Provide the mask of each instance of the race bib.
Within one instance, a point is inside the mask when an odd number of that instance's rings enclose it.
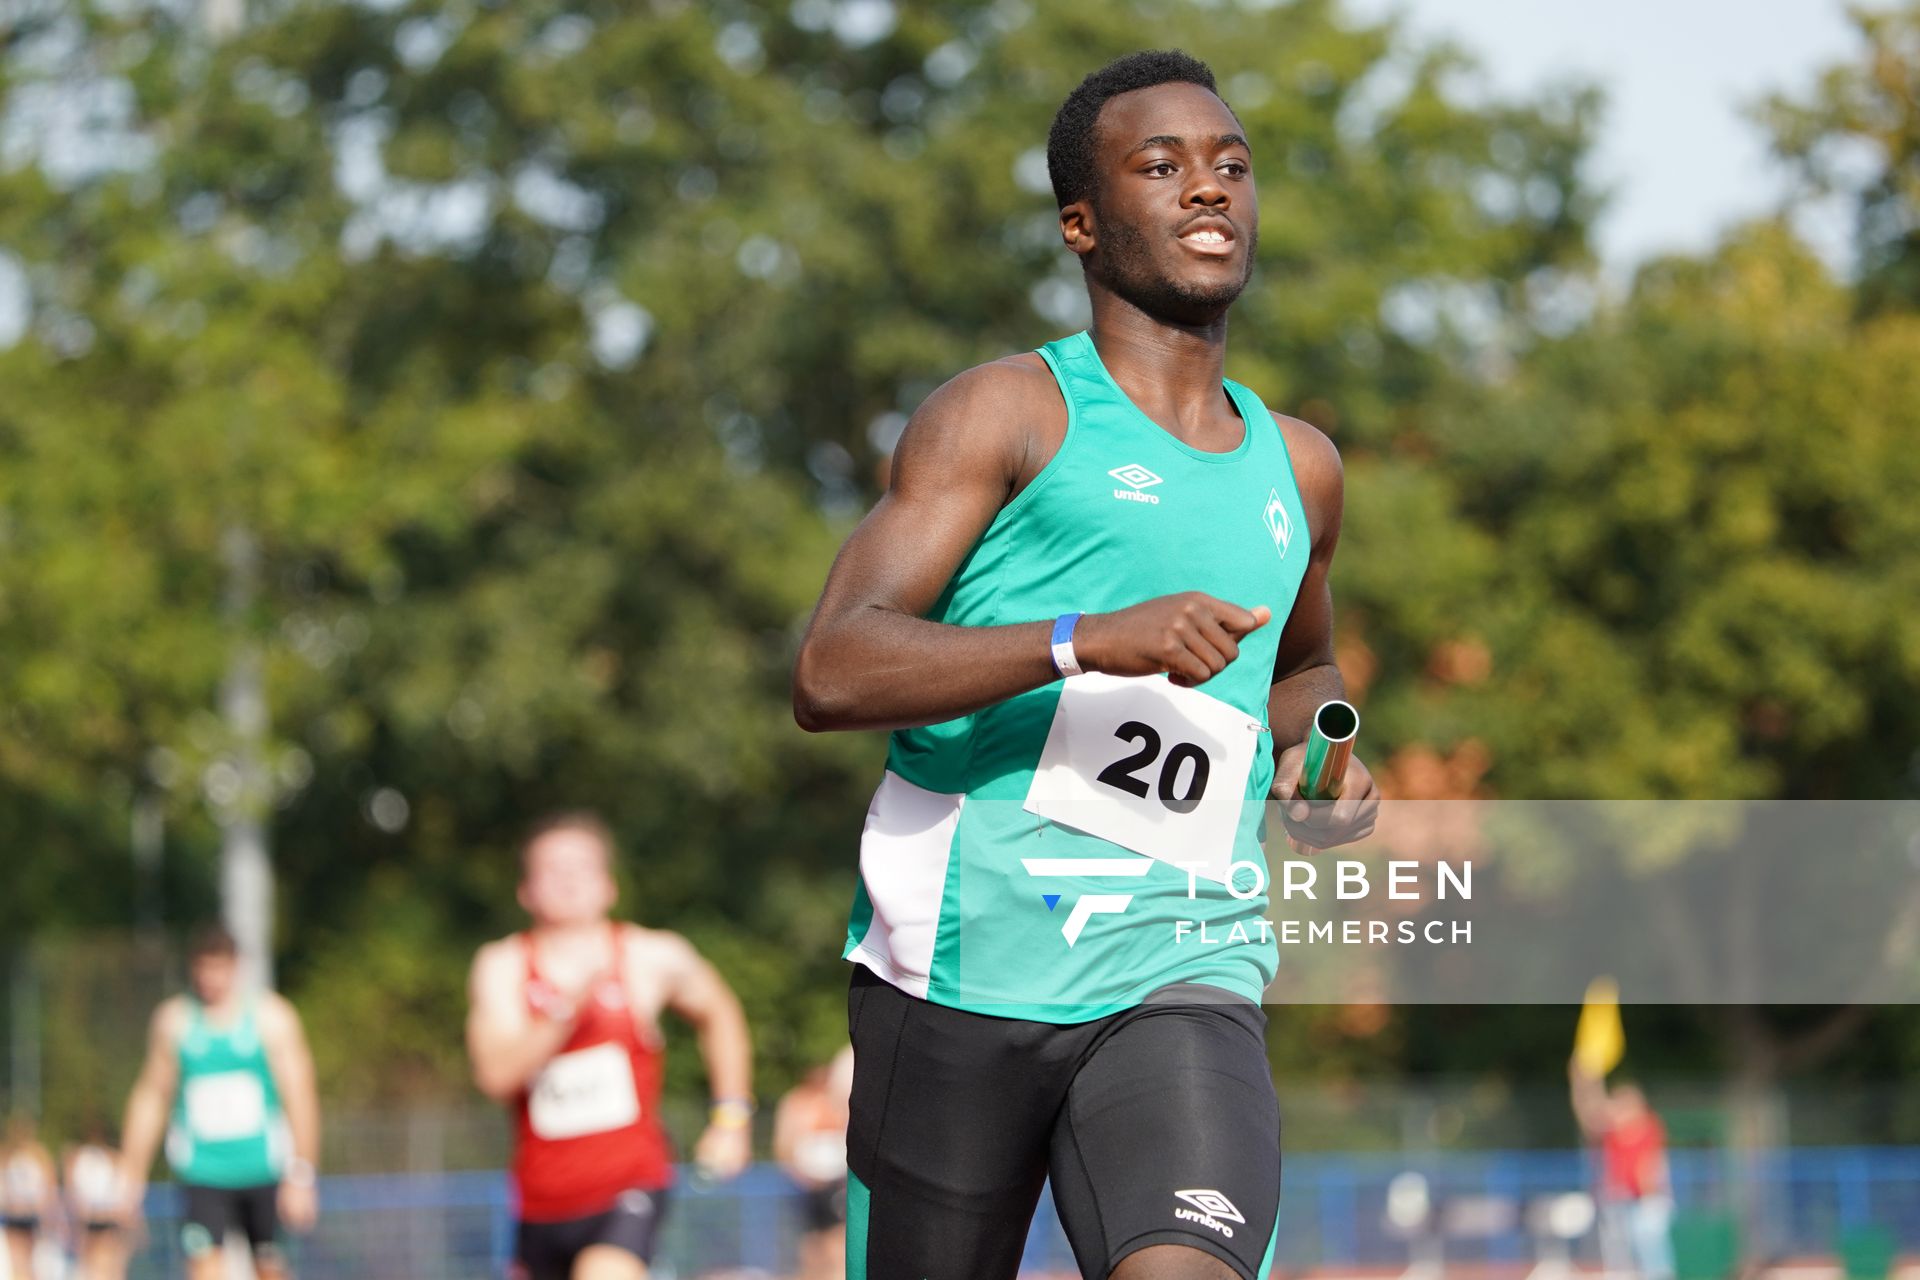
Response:
[[[196,1141],[222,1142],[255,1138],[267,1128],[266,1098],[259,1075],[249,1071],[230,1071],[192,1077],[185,1082],[184,1095],[188,1131]]]
[[[537,1076],[529,1097],[529,1121],[533,1133],[543,1140],[563,1140],[624,1128],[639,1119],[640,1106],[629,1054],[621,1044],[609,1043],[556,1056]]]
[[[1157,677],[1129,678],[1093,673],[1066,680],[1025,804],[1025,810],[1223,884],[1227,881],[1253,763],[1261,742],[1262,723],[1212,696]]]

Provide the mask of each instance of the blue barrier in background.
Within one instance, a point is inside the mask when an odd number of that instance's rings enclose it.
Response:
[[[508,1183],[498,1171],[324,1177],[322,1183],[323,1218],[318,1232],[296,1245],[301,1280],[494,1280],[503,1275],[512,1242]],[[1436,1203],[1458,1196],[1500,1196],[1522,1206],[1537,1197],[1587,1188],[1593,1173],[1590,1156],[1580,1151],[1493,1151],[1414,1154],[1290,1154],[1284,1161],[1279,1259],[1288,1270],[1319,1267],[1394,1270],[1406,1264],[1407,1250],[1384,1222],[1387,1183],[1409,1169],[1425,1175]],[[1839,1232],[1872,1224],[1890,1230],[1905,1250],[1920,1251],[1920,1148],[1799,1148],[1763,1154],[1742,1167],[1724,1150],[1677,1150],[1670,1157],[1680,1213],[1723,1211],[1737,1203],[1736,1184],[1749,1183],[1764,1238],[1747,1241],[1752,1255],[1832,1254]],[[731,1183],[705,1188],[684,1175],[670,1206],[654,1274],[661,1280],[685,1280],[720,1271],[779,1276],[791,1272],[801,1229],[797,1193],[777,1168],[761,1164]],[[179,1275],[177,1244],[178,1193],[163,1183],[148,1196],[149,1238],[132,1271],[136,1280]],[[1044,1197],[1029,1236],[1024,1268],[1031,1273],[1076,1274],[1049,1197]],[[1525,1263],[1533,1252],[1523,1227],[1507,1234],[1448,1246],[1450,1262]]]

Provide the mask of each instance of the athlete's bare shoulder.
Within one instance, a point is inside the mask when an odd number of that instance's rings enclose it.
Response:
[[[911,417],[896,450],[895,465],[897,477],[909,480],[921,467],[950,479],[957,473],[996,476],[1012,490],[1022,486],[1056,450],[1065,433],[1067,411],[1049,367],[1036,352],[1022,352],[974,366],[953,377],[929,395]]]
[[[155,1008],[151,1024],[152,1033],[171,1042],[177,1042],[185,1032],[189,1019],[189,1002],[185,995],[175,995],[164,1000]]]
[[[695,948],[682,934],[669,930],[649,928],[635,924],[621,925],[626,953],[630,960],[650,968],[678,966],[697,955]]]
[[[520,934],[513,934],[483,944],[475,953],[470,975],[471,982],[476,989],[483,984],[510,983],[516,980],[524,965],[524,954]]]
[[[1282,432],[1301,497],[1316,543],[1331,529],[1336,531],[1343,507],[1344,473],[1339,451],[1330,438],[1318,428],[1300,419],[1273,412],[1276,424]]]
[[[297,1010],[286,997],[276,991],[263,991],[259,998],[259,1011],[264,1023],[283,1026],[290,1022],[298,1022]]]

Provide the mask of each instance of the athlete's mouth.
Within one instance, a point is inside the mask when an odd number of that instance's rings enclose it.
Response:
[[[1223,256],[1231,252],[1235,237],[1232,225],[1223,219],[1209,218],[1191,224],[1180,232],[1177,238],[1198,252],[1212,256]]]

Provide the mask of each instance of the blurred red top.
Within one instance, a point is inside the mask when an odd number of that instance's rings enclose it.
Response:
[[[583,1003],[574,1032],[517,1102],[514,1174],[522,1221],[551,1223],[608,1211],[624,1191],[658,1191],[673,1182],[672,1149],[657,1116],[665,1061],[660,1043],[641,1036],[624,981],[624,949],[620,928],[614,924],[612,973],[597,982]],[[541,976],[532,938],[523,934],[529,1008],[539,1014],[559,999],[555,988]]]
[[[1626,1198],[1635,1199],[1665,1190],[1659,1176],[1666,1140],[1663,1124],[1651,1110],[1643,1110],[1637,1116],[1617,1122],[1608,1128],[1601,1140],[1603,1195],[1610,1199]]]

